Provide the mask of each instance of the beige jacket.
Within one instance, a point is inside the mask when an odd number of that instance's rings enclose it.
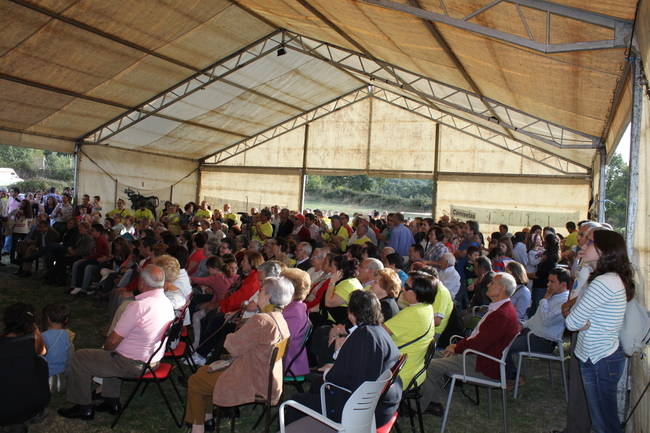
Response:
[[[249,318],[245,324],[236,332],[227,336],[224,346],[234,359],[233,363],[224,371],[217,380],[213,393],[213,403],[219,406],[226,407],[255,402],[256,398],[264,399],[268,391],[268,373],[271,355],[274,345],[284,339],[289,337],[289,329],[280,311],[271,313],[261,313]],[[273,374],[272,397],[273,404],[278,403],[282,390],[283,368],[281,360],[275,363]]]

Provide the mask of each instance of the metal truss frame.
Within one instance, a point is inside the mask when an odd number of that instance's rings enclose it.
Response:
[[[217,166],[228,160],[249,150],[268,142],[273,139],[353,104],[371,97],[382,101],[486,142],[501,149],[537,163],[565,175],[589,175],[591,168],[569,160],[548,151],[510,137],[501,131],[473,124],[448,113],[436,109],[424,103],[376,86],[364,86],[272,127],[252,137],[235,143],[201,159],[201,166]]]
[[[269,54],[274,53],[294,37],[278,29],[270,34],[252,43],[202,70],[127,112],[121,115],[83,136],[81,140],[96,144],[103,142],[141,121],[153,115],[157,115],[161,111],[197,91],[201,90],[218,81],[224,81],[225,77]]]
[[[600,138],[569,128],[559,125],[481,95],[406,70],[385,62],[373,59],[366,55],[325,42],[313,39],[285,30],[288,39],[285,47],[322,60],[359,76],[366,77],[370,82],[387,83],[430,102],[436,109],[444,111],[444,107],[454,110],[458,110],[468,114],[467,121],[472,122],[472,116],[505,128],[559,148],[597,148],[601,146]]]
[[[217,165],[238,155],[298,128],[308,124],[313,121],[319,119],[372,96],[367,86],[363,86],[300,114],[267,129],[249,138],[239,141],[205,157],[201,161],[201,165]]]
[[[512,44],[547,54],[556,53],[619,48],[623,48],[627,46],[632,33],[633,26],[631,21],[609,16],[541,0],[495,0],[465,16],[461,18],[455,18],[449,15],[447,5],[448,0],[439,0],[440,6],[444,13],[442,14],[389,0],[356,0],[369,4],[413,15],[426,20],[451,26],[486,36]],[[562,43],[551,43],[552,37],[552,16],[559,16],[604,28],[612,29],[613,33],[613,38],[590,41],[581,41]],[[517,9],[520,21],[527,32],[528,38],[469,21],[503,3],[514,5]],[[546,13],[545,32],[545,40],[542,42],[535,40],[522,8],[534,9]]]
[[[566,159],[558,155],[524,142],[512,138],[500,131],[471,123],[445,112],[437,110],[429,105],[382,88],[376,88],[373,93],[373,97],[382,101],[438,123],[478,139],[509,152],[515,153],[521,157],[535,162],[553,170],[569,175],[589,174],[590,167]],[[571,166],[584,169],[585,172],[573,171]]]

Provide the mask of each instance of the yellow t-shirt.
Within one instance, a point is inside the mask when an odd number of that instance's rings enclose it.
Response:
[[[206,210],[200,209],[195,213],[195,217],[201,219],[209,219],[212,217],[212,213],[210,210]]]
[[[435,334],[441,334],[445,329],[454,306],[450,291],[441,283],[438,283],[437,292],[433,306],[434,316],[439,317],[443,317],[439,325],[435,327]]]
[[[392,332],[392,337],[394,342],[398,347],[412,341],[426,333],[426,335],[413,343],[400,349],[400,353],[408,355],[405,365],[399,374],[404,388],[406,388],[414,376],[423,366],[427,349],[435,334],[435,329],[432,324],[433,318],[433,308],[431,304],[419,303],[408,306],[383,324]],[[417,379],[418,386],[425,380],[426,372]]]
[[[180,224],[180,216],[178,213],[174,213],[167,216],[168,225],[168,229],[173,235],[177,236],[181,234],[182,230]]]
[[[576,230],[565,237],[564,242],[564,244],[565,248],[570,249],[578,245],[578,231]]]
[[[348,231],[341,225],[336,232],[334,231],[324,234],[323,237],[326,240],[330,240],[333,236],[337,236],[342,238],[339,244],[339,248],[344,252],[347,250],[349,235]]]
[[[268,221],[267,222],[260,225],[260,229],[261,233],[265,236],[265,239],[272,237],[273,232],[273,228],[272,224]],[[253,240],[262,241],[264,240],[259,236],[259,235],[257,231],[258,230],[258,226],[256,225],[254,226],[253,227]]]
[[[234,221],[235,225],[239,223],[239,218],[237,214],[235,213],[228,213],[223,215],[224,220],[230,220]]]
[[[135,211],[135,219],[142,219],[144,218],[150,220],[154,220],[154,216],[151,210],[147,208],[143,209],[139,209]]]
[[[107,213],[107,217],[113,217],[116,215],[123,217],[129,216],[133,216],[133,212],[129,209],[125,208],[121,210],[119,208],[115,208]]]
[[[365,235],[361,238],[359,238],[350,243],[350,245],[358,245],[365,246],[366,242],[371,242],[372,244],[372,240],[366,235]],[[345,230],[346,232],[348,231],[346,230]]]
[[[347,306],[350,298],[351,293],[356,290],[363,290],[363,287],[358,279],[353,277],[353,278],[346,279],[339,282],[335,287],[334,294],[340,297],[344,300],[344,304],[341,306]]]

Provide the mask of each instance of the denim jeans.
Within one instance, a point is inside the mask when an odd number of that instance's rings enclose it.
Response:
[[[623,372],[625,356],[620,346],[615,352],[593,364],[590,359],[586,362],[580,361],[580,367],[592,425],[592,431],[596,433],[623,433],[618,415],[617,406],[617,384]]]

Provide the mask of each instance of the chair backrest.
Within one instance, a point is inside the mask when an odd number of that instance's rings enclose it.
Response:
[[[510,349],[515,340],[518,338],[519,334],[516,334],[508,345],[503,349],[501,357],[500,370],[500,376],[501,388],[506,389],[507,387],[506,364],[506,359],[508,355]]]
[[[288,361],[284,369],[284,376],[291,376],[294,378],[297,376],[291,371],[291,367],[306,349],[307,342],[309,339],[313,330],[313,325],[308,319],[303,328],[306,330],[302,333],[303,337],[300,348],[296,354],[289,360],[284,361]]]
[[[413,377],[404,389],[409,390],[417,386],[417,380],[420,376],[426,372],[430,363],[434,356],[436,347],[436,340],[434,337],[429,344],[427,349],[422,367]]]
[[[342,415],[341,423],[346,433],[367,433],[376,430],[374,414],[376,407],[382,394],[382,391],[393,375],[390,369],[383,372],[376,381],[367,381],[362,384],[354,391],[345,404]]]
[[[169,337],[172,326],[177,319],[177,318],[169,322],[164,326],[164,330],[156,348],[152,353],[146,363],[142,371],[142,375],[145,375],[148,371],[153,374],[155,370],[151,367],[151,363],[156,354],[167,347],[167,342],[170,341]]]
[[[392,374],[391,378],[382,391],[380,398],[381,399],[388,391],[397,378],[405,363],[408,357],[408,354],[401,354],[398,360],[390,370]]]
[[[285,353],[288,344],[289,338],[285,338],[279,342],[274,345],[270,358],[268,377],[268,384],[267,393],[265,401],[266,404],[271,405],[272,401],[273,381],[273,372],[276,362],[281,361]]]

